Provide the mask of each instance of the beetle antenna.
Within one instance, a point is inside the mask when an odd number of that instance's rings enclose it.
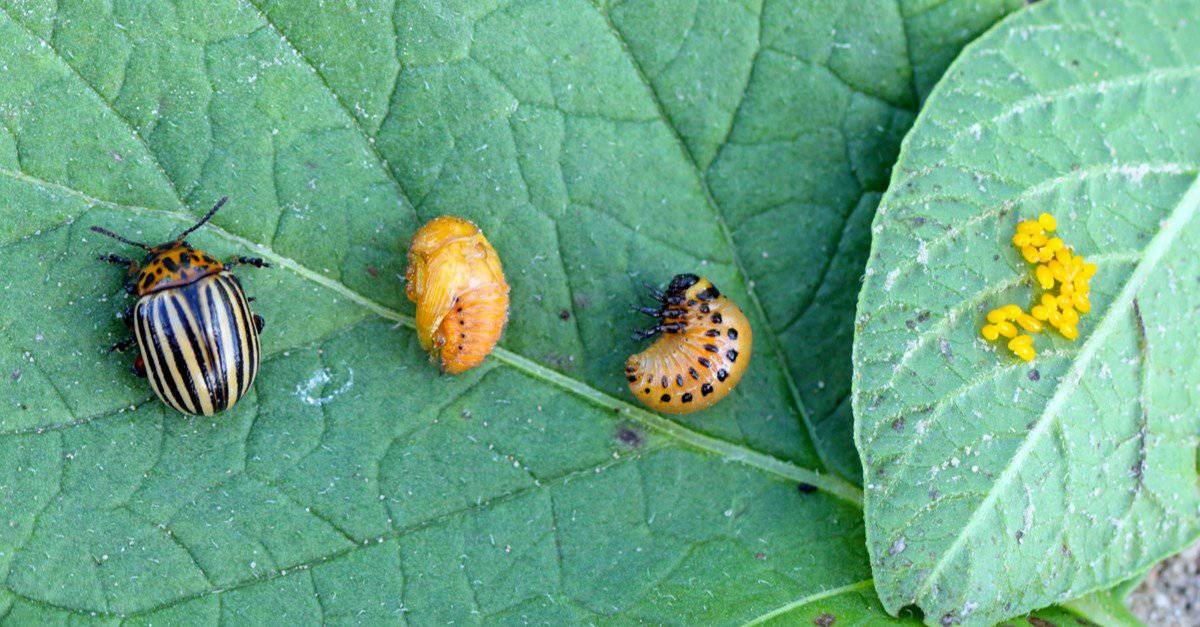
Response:
[[[134,241],[124,237],[111,231],[98,226],[92,226],[90,230],[94,232],[102,234],[121,242],[130,245],[146,250],[151,249],[148,245],[143,243]]]
[[[642,286],[649,291],[653,298],[657,300],[662,300],[664,296],[664,292],[656,287],[645,281],[642,281]]]
[[[179,235],[175,241],[179,242],[184,240],[186,236],[193,232],[210,220],[217,211],[225,204],[228,199],[228,196],[224,196],[217,201],[217,202],[199,221]]]

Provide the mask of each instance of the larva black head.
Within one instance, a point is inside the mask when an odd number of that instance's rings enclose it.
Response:
[[[712,285],[689,296],[689,291],[704,279],[694,274],[684,273],[673,276],[665,291],[646,285],[652,295],[659,303],[659,307],[639,307],[638,312],[660,319],[659,323],[650,328],[638,331],[633,336],[635,340],[643,340],[661,333],[682,333],[687,329],[688,309],[700,302],[709,301],[719,296],[720,292]]]
[[[682,296],[688,288],[697,283],[701,279],[697,275],[688,273],[675,275],[669,284],[666,293],[668,295],[678,295]]]

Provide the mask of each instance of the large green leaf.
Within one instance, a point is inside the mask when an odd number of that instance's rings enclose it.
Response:
[[[906,144],[873,228],[876,233],[860,303],[855,351],[856,436],[866,471],[867,538],[880,595],[890,611],[915,602],[929,621],[988,622],[1116,584],[1193,540],[1200,531],[1196,462],[1200,369],[1194,332],[1200,321],[1200,237],[1198,169],[1200,134],[1194,113],[1200,105],[1200,2],[1060,0],[1026,10],[972,44],[933,92]],[[1093,311],[1085,317],[1076,343],[1043,334],[1037,360],[1026,365],[978,338],[984,312],[1004,302],[1028,303],[1034,295],[1027,267],[1008,242],[1016,220],[1046,211],[1059,217],[1061,236],[1101,267],[1093,283]]]
[[[857,476],[842,399],[848,389],[850,313],[871,213],[920,88],[960,43],[1016,3],[949,2],[930,9],[880,0],[863,12],[839,2],[640,2],[595,6],[582,2],[129,2],[0,2],[0,399],[0,614],[18,623],[85,617],[150,622],[450,621],[743,620],[870,592],[856,488],[824,470]],[[92,259],[115,244],[86,230],[99,224],[151,242],[166,238],[225,193],[232,201],[192,242],[219,254],[262,254],[275,268],[241,273],[267,323],[257,392],[217,419],[189,419],[165,410],[105,347],[122,336],[120,272]],[[752,369],[735,394],[713,410],[674,423],[629,405],[621,376],[641,281],[659,282],[685,269],[705,273],[748,310],[760,339]],[[447,211],[479,221],[506,262],[515,306],[503,347],[485,367],[461,377],[438,377],[416,345],[400,283],[404,244],[420,221]],[[907,28],[946,11],[945,30]],[[824,489],[815,495],[796,490],[799,480]]]

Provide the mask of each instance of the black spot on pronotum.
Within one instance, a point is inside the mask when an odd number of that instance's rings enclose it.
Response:
[[[666,402],[671,402],[671,395],[669,394],[663,394],[660,398],[661,402],[667,403]]]
[[[810,494],[815,492],[819,489],[817,487],[811,484],[804,482],[799,482],[797,487],[799,492],[805,494]]]
[[[717,375],[718,381],[723,382],[727,379],[728,373],[726,369],[719,369]]]
[[[727,351],[727,356],[730,362],[736,362],[738,355],[738,351],[735,349],[731,349]]]
[[[709,383],[704,383],[701,387],[701,392],[703,396],[707,396],[713,392],[713,386]]]
[[[690,393],[684,393],[681,398],[682,403],[690,403],[693,399],[693,395]]]
[[[719,312],[712,315],[711,319],[714,324],[720,324],[723,322],[723,318]]]
[[[733,328],[729,328],[727,332],[729,339],[736,340],[738,337],[738,331]]]

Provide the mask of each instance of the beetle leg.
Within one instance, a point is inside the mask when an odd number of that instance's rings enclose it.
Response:
[[[109,353],[116,352],[123,352],[131,347],[135,345],[136,341],[134,337],[129,337],[112,345],[108,350]]]
[[[270,267],[269,263],[260,258],[241,256],[236,256],[228,261],[225,265],[228,267],[233,267],[239,265],[249,265],[258,268],[263,268]]]
[[[134,361],[131,367],[132,373],[141,378],[146,378],[147,374],[143,358],[139,355]]]
[[[632,336],[634,340],[644,340],[658,334],[661,330],[661,326],[657,326],[650,328],[636,331]]]
[[[257,314],[253,314],[253,317],[256,329],[260,334],[265,326],[265,321],[261,316]]]

